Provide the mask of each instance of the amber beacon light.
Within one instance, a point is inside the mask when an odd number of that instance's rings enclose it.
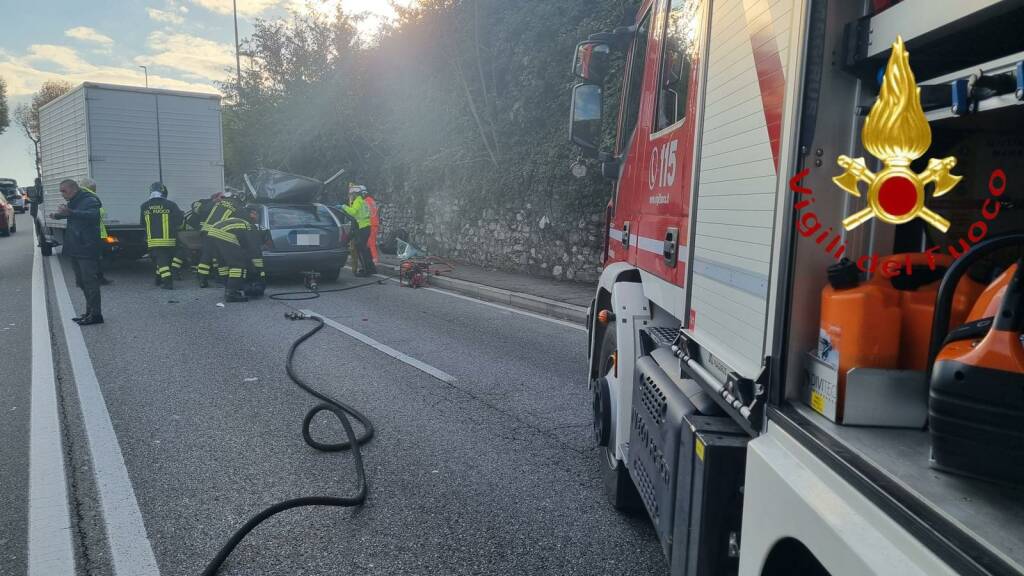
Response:
[[[864,182],[867,186],[867,207],[843,220],[845,230],[851,230],[874,217],[890,224],[901,224],[919,217],[942,232],[949,230],[950,222],[924,205],[926,184],[934,183],[933,197],[939,197],[953,189],[962,177],[950,173],[956,162],[956,158],[930,159],[925,170],[918,175],[909,168],[911,162],[923,155],[931,145],[931,130],[920,103],[920,93],[909,65],[909,55],[901,38],[897,36],[886,70],[879,96],[867,117],[862,132],[862,141],[865,149],[883,162],[885,167],[876,174],[867,168],[863,158],[853,158],[843,155],[839,156],[837,162],[845,171],[842,175],[832,178],[836,185],[856,197],[862,196],[857,184]]]

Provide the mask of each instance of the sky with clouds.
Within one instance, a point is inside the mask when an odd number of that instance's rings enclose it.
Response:
[[[8,101],[12,114],[15,107],[26,100],[47,79],[64,79],[75,85],[85,81],[142,86],[144,81],[143,65],[148,68],[150,87],[206,92],[217,92],[216,82],[226,78],[234,67],[234,36],[231,0],[49,0],[39,1],[17,0],[17,9],[5,11],[4,33],[0,38],[0,75],[7,83]],[[237,0],[239,16],[239,35],[243,38],[251,32],[253,19],[285,16],[287,12],[316,10],[332,15],[339,1],[349,13],[366,13],[368,17],[363,25],[367,34],[392,13],[388,0]],[[11,118],[13,123],[0,137],[0,177],[14,177],[23,185],[31,184],[35,176],[31,144]]]

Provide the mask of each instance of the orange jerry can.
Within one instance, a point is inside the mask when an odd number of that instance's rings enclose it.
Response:
[[[892,255],[882,258],[872,267],[875,272],[869,281],[860,281],[858,268],[850,261],[829,268],[830,283],[822,291],[818,357],[838,367],[838,401],[837,416],[841,419],[847,372],[856,367],[926,371],[931,330],[938,289],[947,268],[952,264],[953,258],[947,255],[922,253]],[[971,308],[986,287],[967,277],[961,280],[955,293],[951,324],[957,326],[965,321]]]
[[[849,370],[856,367],[894,369],[899,367],[900,341],[902,323],[899,294],[888,279],[877,273],[869,282],[859,282],[856,266],[851,262],[847,262],[843,271],[845,279],[837,281],[833,276],[835,266],[830,271],[830,283],[822,290],[819,342],[819,357],[837,366],[837,421],[841,421],[846,387],[846,375]]]
[[[951,255],[915,253],[891,256],[885,259],[898,259],[904,263],[903,274],[892,279],[893,286],[899,291],[902,331],[900,343],[900,368],[909,370],[926,371],[927,367],[932,324],[938,289],[946,271],[953,261]],[[963,323],[975,302],[986,287],[965,275],[959,282],[956,289],[950,318],[951,326],[958,326]]]

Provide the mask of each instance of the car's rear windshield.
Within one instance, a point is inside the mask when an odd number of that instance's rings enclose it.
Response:
[[[0,184],[0,191],[2,191],[5,196],[9,197],[16,196],[20,196],[20,194],[17,187],[8,185]]]
[[[326,207],[322,206],[268,206],[269,222],[270,228],[284,228],[308,226],[337,226],[335,221]]]

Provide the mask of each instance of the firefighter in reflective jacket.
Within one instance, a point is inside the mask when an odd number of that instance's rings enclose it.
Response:
[[[358,265],[353,265],[353,270],[356,276],[369,276],[377,272],[368,244],[371,227],[371,210],[361,195],[366,189],[364,185],[350,184],[348,191],[349,204],[342,206],[343,210],[356,221],[357,228],[352,236],[358,257]]]
[[[247,288],[252,293],[252,284],[262,285],[265,281],[262,254],[262,246],[255,236],[253,222],[257,214],[253,211],[249,213],[249,220],[237,217],[231,217],[209,226],[207,230],[207,235],[221,268],[225,270],[227,277],[225,288],[225,301],[230,302],[248,302]],[[257,286],[256,293],[260,292]]]
[[[216,193],[210,198],[194,201],[191,205],[189,210],[184,213],[181,231],[186,232],[200,232],[202,220],[206,218],[213,206],[220,199],[220,193]],[[192,263],[194,268],[197,263],[191,252],[190,247],[179,237],[178,245],[175,258],[172,262],[172,269],[176,280],[181,280],[181,275],[178,267],[184,267],[185,262]],[[177,268],[174,263],[180,264]]]
[[[205,217],[201,217],[199,226],[204,235],[200,260],[197,266],[197,273],[199,277],[199,285],[204,288],[208,286],[208,280],[212,269],[217,263],[213,244],[209,238],[209,231],[211,227],[241,212],[244,206],[240,200],[235,198],[231,192],[222,193],[219,199],[213,203]],[[227,280],[227,268],[218,266],[218,274],[222,280]]]
[[[380,220],[379,216],[379,212],[376,201],[368,192],[364,186],[361,194],[370,211],[370,231],[368,239],[368,248],[374,264],[378,264],[379,260],[377,242],[377,237],[379,233]]]
[[[175,203],[167,199],[168,190],[161,182],[154,182],[150,188],[150,199],[141,206],[141,220],[145,228],[149,253],[155,268],[156,284],[165,289],[173,289],[172,268],[173,263],[176,259],[180,268],[180,262],[176,255],[176,236],[183,220],[183,214]]]

